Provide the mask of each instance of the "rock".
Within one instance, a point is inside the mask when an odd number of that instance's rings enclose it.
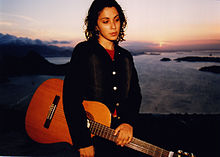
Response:
[[[179,61],[197,62],[220,62],[220,57],[204,57],[190,56],[186,56],[188,57],[184,57],[175,59],[175,61],[181,62]]]
[[[214,65],[214,66],[203,67],[198,70],[203,71],[209,72],[216,73],[220,74],[220,66],[218,66]]]
[[[0,76],[0,83],[4,83],[9,82],[9,80],[7,76]]]
[[[171,59],[169,58],[163,58],[159,61],[171,61]]]

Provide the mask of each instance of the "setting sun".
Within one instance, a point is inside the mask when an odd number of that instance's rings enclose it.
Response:
[[[162,47],[164,43],[165,42],[159,42],[159,47]]]

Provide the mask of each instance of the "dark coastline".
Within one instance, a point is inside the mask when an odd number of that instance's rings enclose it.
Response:
[[[220,143],[220,115],[213,114],[215,115],[190,114],[172,114],[166,115],[144,114],[140,114],[137,123],[134,127],[135,127],[134,133],[135,137],[139,138],[153,144],[168,150],[176,151],[180,149],[185,151],[192,152],[199,157],[220,157],[220,151],[219,147]],[[28,137],[25,131],[25,125],[24,123],[26,110],[10,109],[0,109],[0,134],[1,132],[0,141],[0,155],[6,156],[10,155],[17,156],[30,156],[34,155],[53,156],[68,156],[72,153],[70,145],[66,143],[48,144],[40,144],[33,141]]]
[[[8,81],[8,77],[12,76],[33,75],[52,75],[61,76],[65,75],[65,74],[68,69],[70,63],[61,64],[59,65],[51,63],[38,53],[34,51],[31,51],[26,55],[22,57],[12,56],[1,56],[0,59],[0,83],[3,83]],[[194,62],[209,62],[220,63],[220,57],[202,57],[192,56],[188,56],[186,57],[174,59],[174,61],[181,62],[181,61]],[[214,66],[202,67],[198,70],[206,72],[210,72],[218,74],[220,73],[220,66],[216,65]],[[169,58],[163,58],[159,61],[171,61],[171,59]]]
[[[220,60],[220,57],[204,57],[190,56],[186,56],[188,57],[184,57],[175,59],[175,61],[179,61],[178,62],[182,61],[197,62],[218,62],[219,64]]]

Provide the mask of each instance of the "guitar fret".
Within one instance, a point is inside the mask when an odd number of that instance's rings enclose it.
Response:
[[[150,155],[153,156],[154,150],[153,152],[152,147],[153,146],[149,145],[149,150],[148,150]]]
[[[100,136],[101,136],[101,129],[99,123],[97,123],[97,131],[98,129],[97,135]]]
[[[111,134],[111,133],[107,127],[108,132],[107,130],[107,139],[111,140],[110,136]]]
[[[98,136],[101,136],[101,126],[98,122],[97,124],[98,134]]]
[[[110,140],[111,140],[111,129],[107,127],[106,128],[106,138]]]
[[[150,147],[150,151],[153,157],[154,156],[155,156],[156,151],[156,147],[152,145],[150,145],[149,149]]]
[[[97,122],[97,135],[100,136],[100,126]]]
[[[100,133],[101,135],[100,136],[104,138],[104,126],[102,125],[100,125],[101,128],[100,131],[101,129]]]
[[[90,126],[89,124],[89,129],[92,134],[93,134],[93,125],[94,123],[90,120],[89,119]]]
[[[103,137],[104,135],[104,129],[103,125],[100,125],[100,136]]]
[[[102,136],[102,126],[99,124],[98,123],[99,135],[101,138]]]
[[[161,149],[161,152],[160,157],[162,157],[163,151],[163,149]]]
[[[116,136],[114,136],[114,132],[115,131],[111,130],[111,135],[110,133],[111,139],[113,142],[116,142]]]
[[[169,151],[167,151],[163,149],[148,143],[135,138],[133,138],[133,140],[131,142],[129,147],[134,147],[135,147],[136,144],[136,151],[137,150],[138,150],[152,156],[159,157],[168,157]],[[132,146],[131,145],[132,143]]]
[[[103,132],[102,137],[106,139],[106,129],[104,125],[103,127]]]
[[[161,152],[160,148],[156,147],[155,148],[155,153],[154,153],[156,157],[160,157],[161,156]]]
[[[91,131],[93,135],[94,133],[95,135],[95,123],[92,121],[91,120],[92,126],[91,124],[92,128],[91,130],[93,131]]]
[[[104,132],[104,138],[107,139],[107,129],[105,125],[103,130]]]
[[[106,126],[105,128],[106,133],[105,136],[106,134],[105,138],[108,139],[108,128]]]
[[[105,136],[104,138],[108,139],[108,128],[106,127],[104,128]]]
[[[113,129],[109,128],[108,129],[108,138],[109,140],[114,142],[114,134],[113,136],[114,132],[113,134]]]
[[[92,131],[91,131],[94,135],[95,133],[95,125],[94,121],[91,121],[92,125]]]
[[[152,146],[153,156],[155,156],[156,151],[156,147]]]
[[[97,123],[95,123],[94,128],[94,135],[97,135],[97,131],[98,131],[97,127]]]

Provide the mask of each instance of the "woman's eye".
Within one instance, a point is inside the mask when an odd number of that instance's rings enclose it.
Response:
[[[119,17],[117,20],[116,18],[116,22],[120,21]]]
[[[103,21],[104,24],[107,24],[109,22],[107,21]]]

